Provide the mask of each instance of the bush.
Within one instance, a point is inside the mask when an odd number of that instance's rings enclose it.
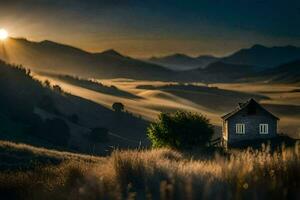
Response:
[[[124,105],[123,104],[119,102],[115,102],[112,106],[112,109],[116,112],[122,112],[124,109]]]
[[[150,125],[147,130],[147,135],[151,142],[153,147],[169,147],[173,148],[180,149],[195,147],[204,146],[208,143],[211,138],[213,134],[213,126],[209,122],[209,120],[202,115],[194,113],[188,112],[179,111],[173,114],[161,113],[158,120]]]

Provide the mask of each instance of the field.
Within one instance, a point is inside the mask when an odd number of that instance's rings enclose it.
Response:
[[[293,148],[288,149],[284,147],[272,152],[266,145],[259,151],[247,150],[241,151],[221,152],[213,154],[204,153],[200,150],[191,152],[179,152],[169,149],[137,150],[115,150],[110,157],[97,157],[43,149],[21,144],[17,144],[6,142],[0,142],[1,161],[0,184],[0,195],[5,199],[117,199],[241,199],[299,199],[300,175],[300,148],[298,144]]]
[[[299,127],[300,119],[300,93],[298,84],[275,84],[259,82],[255,83],[233,83],[221,84],[223,83],[210,84],[196,83],[183,85],[176,82],[143,81],[139,81],[128,79],[115,79],[93,80],[100,82],[105,85],[111,86],[112,85],[116,87],[126,95],[121,96],[122,93],[111,93],[109,94],[93,90],[85,85],[73,84],[66,80],[54,76],[44,75],[35,75],[35,77],[41,80],[49,80],[54,84],[60,85],[64,90],[73,94],[95,102],[110,108],[113,102],[121,102],[125,105],[125,109],[137,116],[141,116],[144,119],[151,121],[155,120],[158,115],[161,111],[172,112],[178,110],[187,110],[195,112],[199,112],[207,116],[216,127],[216,133],[220,135],[221,125],[222,122],[220,117],[234,109],[238,103],[248,100],[250,98],[254,98],[260,102],[265,107],[280,118],[279,127],[279,132],[287,134],[292,137],[296,138],[300,138],[300,131]],[[133,98],[129,98],[127,94],[131,94]]]

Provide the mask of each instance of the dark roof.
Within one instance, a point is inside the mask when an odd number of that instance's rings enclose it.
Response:
[[[239,103],[239,106],[231,112],[221,117],[224,120],[226,120],[238,113],[240,111],[248,107],[251,108],[249,107],[254,108],[252,107],[260,108],[272,117],[278,120],[280,119],[268,111],[264,108],[258,103],[253,99],[252,98],[247,101],[248,102],[243,103]]]

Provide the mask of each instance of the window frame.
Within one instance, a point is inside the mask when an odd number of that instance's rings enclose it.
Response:
[[[265,135],[269,134],[269,124],[265,123],[260,123],[259,126],[259,134]]]
[[[235,134],[242,135],[246,134],[245,133],[245,124],[243,123],[236,123],[235,130]]]

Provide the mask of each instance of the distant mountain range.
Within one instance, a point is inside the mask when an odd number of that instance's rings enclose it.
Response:
[[[255,45],[250,48],[246,49],[242,49],[236,52],[229,56],[223,58],[222,61],[224,62],[236,64],[240,64],[256,66],[260,70],[275,67],[282,64],[293,61],[297,59],[300,59],[300,48],[298,47],[293,46],[271,47],[267,47],[260,45]]]
[[[153,57],[149,59],[149,62],[155,63],[166,67],[173,70],[186,70],[198,68],[205,68],[210,64],[214,62],[221,61],[225,63],[229,63],[233,64],[244,65],[255,66],[257,70],[263,70],[269,68],[275,67],[281,64],[300,59],[300,48],[293,46],[272,47],[268,47],[261,45],[255,45],[246,49],[242,49],[228,56],[222,58],[218,58],[213,56],[207,56],[191,57],[187,55],[183,54],[175,54],[163,57]]]
[[[165,57],[156,58],[154,57],[149,60],[140,60],[123,55],[112,49],[97,53],[92,53],[70,46],[46,40],[41,42],[34,42],[23,39],[17,39],[11,38],[0,47],[0,58],[10,63],[21,64],[33,70],[61,74],[73,75],[81,77],[98,78],[126,78],[144,80],[183,81],[199,81],[214,82],[235,81],[251,77],[258,72],[266,73],[266,70],[275,68],[282,64],[295,61],[300,59],[300,48],[292,46],[276,47],[267,47],[260,45],[255,45],[248,49],[242,49],[231,55],[223,58],[218,58],[211,56],[206,56],[192,57],[182,54],[176,54]],[[292,70],[289,68],[283,68],[282,70]]]
[[[163,57],[153,57],[148,60],[149,62],[157,64],[165,67],[169,69],[181,71],[182,70],[189,70],[199,68],[204,68],[209,64],[218,60],[218,58],[209,55],[205,55],[197,57],[193,57],[183,54],[174,54]]]

